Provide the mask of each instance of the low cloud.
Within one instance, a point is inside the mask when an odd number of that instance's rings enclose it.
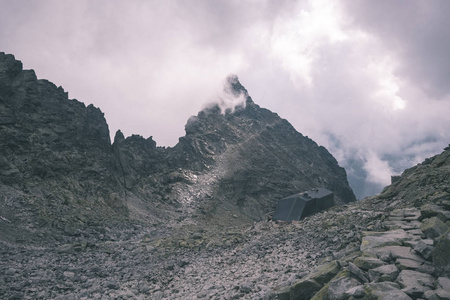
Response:
[[[246,108],[246,99],[247,95],[241,90],[235,90],[232,85],[239,83],[237,75],[229,74],[223,83],[223,88],[219,94],[217,95],[215,100],[220,109],[222,114],[229,113],[233,113],[237,107]]]

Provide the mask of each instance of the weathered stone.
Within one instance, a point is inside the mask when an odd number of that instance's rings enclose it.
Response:
[[[286,287],[274,293],[274,296],[279,300],[290,300],[290,287]]]
[[[246,283],[242,283],[239,287],[239,291],[245,294],[251,293],[252,289],[253,284],[249,282],[244,282]]]
[[[113,281],[106,281],[104,284],[107,288],[116,290],[119,289],[119,284],[117,282]]]
[[[447,233],[441,236],[438,240],[435,248],[432,254],[433,263],[436,270],[437,276],[443,276],[450,277],[450,250],[449,252],[450,246],[450,230]]]
[[[381,259],[370,257],[357,257],[353,262],[355,265],[361,269],[366,271],[372,269],[385,265],[386,265],[386,262],[379,260]]]
[[[401,290],[399,285],[391,282],[383,282],[379,283],[370,283],[364,285],[364,291],[365,293],[362,299],[367,300],[375,299],[380,300],[411,300],[413,299]]]
[[[335,280],[333,280],[329,283],[328,288],[328,299],[333,300],[337,300],[346,299],[346,292],[350,289],[354,287],[360,286],[360,284],[357,280],[350,277],[342,277]]]
[[[432,217],[437,215],[440,209],[438,206],[430,203],[427,203],[420,208],[421,215],[423,219],[431,218]]]
[[[396,267],[400,270],[417,270],[423,264],[419,262],[414,260],[406,259],[397,259],[395,263]]]
[[[362,285],[357,286],[353,287],[346,291],[344,295],[345,297],[349,297],[360,298],[364,296],[364,286]]]
[[[435,290],[430,290],[425,292],[423,297],[428,300],[450,300],[450,292],[449,290],[437,289]]]
[[[438,237],[443,234],[449,229],[446,224],[442,222],[439,218],[435,217],[431,217],[431,218],[424,220],[421,227],[420,228],[428,238],[434,239]]]
[[[395,230],[384,232],[364,232],[364,237],[362,238],[362,242],[360,247],[361,251],[365,251],[365,250],[379,247],[388,246],[392,246],[396,245],[401,246],[405,240],[409,238],[408,234],[402,229]]]
[[[347,267],[347,268],[350,272],[351,273],[358,279],[363,283],[368,283],[369,281],[363,271],[357,266],[353,263],[350,262]]]
[[[314,280],[313,280],[309,278],[306,278],[299,281],[290,287],[290,299],[293,300],[306,300],[311,298],[320,290],[322,286]]]
[[[323,285],[327,283],[338,273],[340,269],[340,265],[337,261],[333,261],[325,265],[323,265],[319,267],[314,271],[308,277],[315,281],[321,285]]]
[[[434,250],[434,246],[424,243],[426,242],[420,241],[419,241],[414,248],[414,250],[418,253],[424,258],[431,261],[432,253]]]
[[[66,244],[59,246],[57,250],[58,253],[69,253],[74,251],[74,245],[70,244]]]
[[[431,263],[427,261],[419,266],[419,267],[416,271],[423,273],[429,274],[433,276],[437,275],[436,274],[435,269],[432,263]]]
[[[439,277],[437,280],[438,283],[441,288],[445,290],[450,291],[450,278],[444,277]]]
[[[75,277],[75,273],[74,272],[66,271],[63,273],[64,277],[68,278],[72,278]]]
[[[441,204],[444,208],[445,209],[448,211],[450,211],[450,200],[443,200],[441,203]]]
[[[435,282],[434,278],[430,275],[411,270],[402,270],[395,281],[401,286],[403,292],[415,298],[420,297],[428,290],[434,289]]]
[[[414,260],[420,262],[424,262],[425,260],[414,252],[410,247],[398,246],[385,246],[387,247],[376,248],[371,250],[382,260],[385,261],[389,261],[392,259],[407,259]]]
[[[383,224],[384,228],[390,230],[401,229],[409,231],[410,230],[420,229],[421,222],[417,221],[405,221],[401,220],[403,221],[384,221]]]
[[[391,264],[392,265],[387,265],[372,269],[368,271],[369,277],[371,282],[373,282],[395,281],[395,280],[400,272],[396,266]]]

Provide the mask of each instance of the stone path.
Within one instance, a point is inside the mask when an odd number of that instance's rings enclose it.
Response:
[[[418,209],[412,208],[393,210],[381,223],[382,231],[363,231],[359,250],[346,256],[322,266],[297,282],[273,295],[274,299],[298,300],[305,299],[450,299],[450,222],[448,201],[442,201],[441,205],[427,204]]]

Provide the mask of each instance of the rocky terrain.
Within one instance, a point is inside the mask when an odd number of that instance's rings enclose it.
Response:
[[[33,71],[27,70],[11,55],[0,55],[0,299],[394,299],[450,299],[450,148],[406,171],[380,194],[355,203],[344,172],[327,150],[294,130],[290,124],[273,113],[256,105],[235,77],[230,77],[226,86],[228,92],[237,97],[244,97],[245,102],[234,110],[224,111],[214,104],[189,120],[186,126],[186,136],[173,148],[158,147],[152,139],[134,135],[126,138],[118,131],[111,146],[107,124],[100,110],[69,99],[62,89],[45,80],[37,80]],[[266,219],[277,200],[298,191],[322,185],[335,192],[338,206],[293,223],[272,222]]]
[[[0,264],[3,271],[0,281],[0,295],[7,299],[313,299],[442,299],[450,299],[450,198],[448,177],[450,173],[450,149],[411,169],[405,171],[400,180],[385,189],[382,194],[354,203],[336,207],[291,224],[262,221],[247,225],[217,229],[187,225],[169,228],[159,226],[105,227],[95,239],[87,232],[74,237],[64,236],[54,244],[21,242],[10,243],[2,242]]]
[[[278,199],[302,190],[322,186],[334,191],[337,204],[354,201],[355,197],[347,182],[346,173],[327,150],[299,133],[285,120],[273,113],[256,105],[235,76],[229,76],[224,87],[225,97],[243,100],[239,106],[226,109],[215,103],[187,121],[186,134],[174,148],[157,147],[156,141],[136,135],[126,138],[118,131],[111,146],[108,126],[102,112],[97,108],[68,98],[67,93],[47,80],[38,80],[33,70],[22,70],[22,63],[11,56],[0,52],[0,189],[4,198],[0,204],[4,206],[2,215],[13,223],[24,225],[31,229],[49,227],[71,234],[92,225],[129,221],[147,224],[159,224],[176,219],[194,224],[205,223],[236,225],[264,219],[274,208]],[[5,203],[14,204],[12,211]],[[20,217],[16,217],[17,211],[21,211]]]

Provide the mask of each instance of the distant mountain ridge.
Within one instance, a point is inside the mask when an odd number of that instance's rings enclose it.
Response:
[[[112,220],[134,220],[150,223],[156,223],[174,220],[187,223],[200,221],[230,224],[262,219],[273,210],[278,200],[293,193],[320,186],[333,191],[339,204],[355,201],[355,197],[348,184],[345,171],[327,150],[299,133],[285,120],[273,113],[256,105],[235,76],[228,77],[226,87],[231,97],[241,97],[245,100],[234,109],[224,109],[217,105],[210,106],[188,121],[185,135],[174,148],[157,147],[155,141],[136,135],[125,138],[119,130],[111,145],[108,126],[102,112],[92,105],[87,106],[76,100],[70,100],[63,89],[46,80],[38,80],[33,70],[22,70],[22,64],[11,55],[0,53],[0,177],[0,191],[6,200],[1,203],[3,217],[9,218],[11,222],[27,222],[33,226],[50,226],[70,232],[76,231],[77,226]],[[17,210],[24,212],[19,217]]]

